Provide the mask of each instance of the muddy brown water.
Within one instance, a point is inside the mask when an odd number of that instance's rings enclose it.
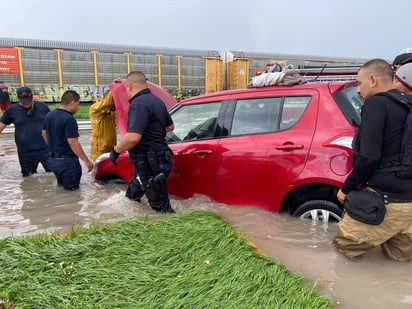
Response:
[[[352,309],[363,308],[376,309],[391,308],[412,308],[412,264],[395,262],[384,258],[379,250],[375,250],[368,254],[359,262],[348,261],[333,250],[331,241],[336,231],[337,225],[333,223],[326,225],[272,213],[249,207],[234,207],[212,202],[204,197],[196,197],[186,200],[172,198],[172,207],[178,210],[194,209],[215,211],[243,233],[249,235],[252,242],[275,260],[284,264],[291,270],[306,277],[311,285],[316,284],[320,293],[331,298],[338,308]],[[90,173],[83,172],[80,191],[67,192],[56,186],[54,175],[44,173],[41,166],[38,174],[24,179],[20,176],[20,172],[13,134],[0,134],[0,165],[0,238],[16,235],[33,234],[50,231],[66,231],[74,224],[85,227],[93,220],[111,222],[125,218],[148,216],[157,217],[144,200],[141,204],[130,201],[125,196],[125,184],[119,183],[102,184],[94,181]],[[80,140],[85,150],[89,153],[90,130],[82,130]]]

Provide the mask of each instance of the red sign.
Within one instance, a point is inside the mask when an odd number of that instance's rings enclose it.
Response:
[[[18,74],[20,73],[19,66],[18,54],[18,50],[14,48],[0,48],[0,74]]]

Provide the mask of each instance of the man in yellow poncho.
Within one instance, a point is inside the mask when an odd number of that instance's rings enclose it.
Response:
[[[115,108],[112,94],[109,90],[105,92],[103,99],[97,99],[90,107],[89,113],[91,124],[91,137],[90,141],[91,147],[91,153],[90,157],[94,162],[100,155],[111,151],[116,144]]]

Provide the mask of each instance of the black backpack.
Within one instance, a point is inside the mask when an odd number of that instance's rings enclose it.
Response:
[[[402,142],[401,145],[401,154],[395,158],[384,159],[383,166],[382,170],[387,171],[396,171],[397,176],[400,178],[412,178],[412,104],[408,96],[398,91],[389,91],[387,92],[383,92],[378,94],[389,98],[393,101],[399,104],[405,108],[408,112],[408,114],[404,125]],[[389,161],[389,167],[387,166]]]

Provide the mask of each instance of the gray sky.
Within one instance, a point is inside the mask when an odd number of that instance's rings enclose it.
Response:
[[[378,58],[393,59],[402,49],[412,47],[412,40],[409,34],[412,6],[412,0],[310,0],[207,0],[94,0],[2,0],[1,29],[0,36],[23,38],[122,44],[141,46],[216,50],[225,51],[267,52],[341,57]]]

